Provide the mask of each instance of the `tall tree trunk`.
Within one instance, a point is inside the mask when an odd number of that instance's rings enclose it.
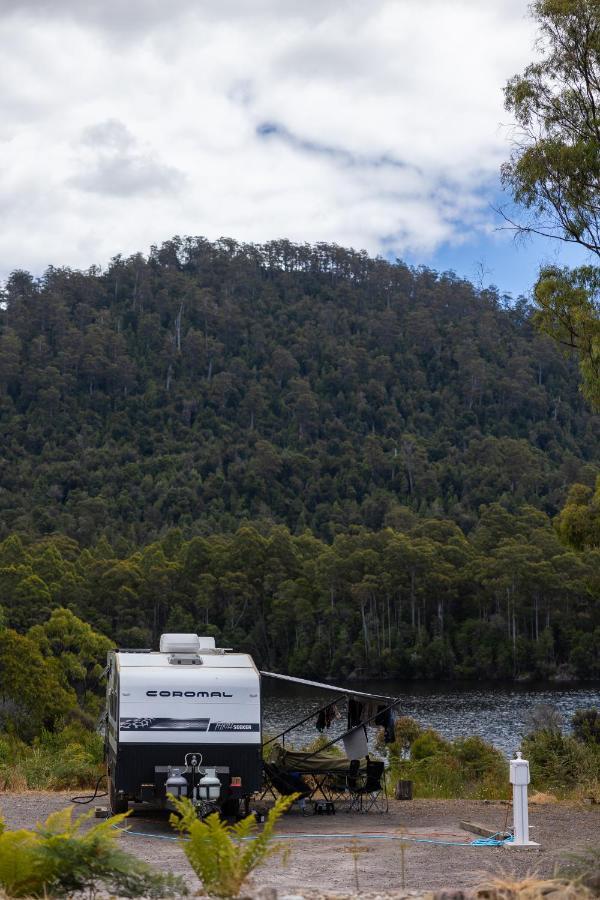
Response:
[[[182,315],[184,307],[183,301],[181,303],[175,320],[176,338],[176,344],[177,352],[181,354],[181,327]]]
[[[361,614],[363,630],[364,641],[365,649],[365,658],[368,662],[369,656],[368,627],[365,612],[365,604],[361,602]]]

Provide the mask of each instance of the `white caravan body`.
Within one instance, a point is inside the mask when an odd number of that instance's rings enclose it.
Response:
[[[159,738],[161,742],[179,744],[191,741],[207,744],[260,744],[260,678],[251,658],[244,654],[229,654],[221,656],[202,656],[202,665],[174,665],[161,653],[144,654],[118,653],[119,713],[119,743],[155,743]]]
[[[186,754],[201,754],[203,766],[214,766],[221,781],[225,800],[246,797],[259,788],[261,776],[261,709],[260,676],[249,654],[227,652],[216,648],[212,638],[199,638],[195,635],[162,635],[160,651],[119,650],[108,653],[107,718],[107,765],[112,808],[124,808],[128,800],[164,799],[164,782],[171,767],[184,767]]]

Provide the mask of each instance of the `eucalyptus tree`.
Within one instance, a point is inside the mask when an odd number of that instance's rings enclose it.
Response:
[[[538,326],[561,344],[578,352],[585,394],[594,406],[600,407],[600,273],[597,266],[600,253],[600,5],[597,0],[534,0],[532,11],[539,28],[538,58],[507,83],[505,90],[505,105],[516,121],[514,150],[502,169],[502,177],[517,203],[526,210],[526,218],[515,225],[521,233],[536,234],[578,246],[589,252],[593,263],[572,270],[551,266],[542,268],[535,289]]]

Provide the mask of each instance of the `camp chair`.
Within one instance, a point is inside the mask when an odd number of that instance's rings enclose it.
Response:
[[[389,812],[389,806],[384,775],[384,761],[372,760],[368,759],[365,772],[362,780],[358,780],[355,788],[351,791],[353,798],[353,804],[351,808],[357,808],[362,812],[366,813],[374,808],[379,812]]]
[[[263,770],[265,778],[265,788],[261,797],[262,800],[267,793],[271,793],[274,799],[277,799],[277,793],[282,796],[288,796],[294,793],[299,793],[300,797],[298,799],[303,810],[305,799],[311,795],[312,789],[298,773],[283,770],[273,763],[269,763],[263,760]]]
[[[353,810],[361,760],[354,759],[350,761],[347,773],[339,772],[334,772],[327,781],[324,787],[327,794],[334,802],[343,802],[345,799],[349,801],[348,811]]]

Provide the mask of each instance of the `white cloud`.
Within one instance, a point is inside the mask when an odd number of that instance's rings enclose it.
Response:
[[[148,196],[158,193],[170,192],[176,194],[185,181],[184,174],[175,168],[160,162],[149,152],[144,152],[127,127],[120,120],[110,119],[85,129],[82,138],[82,155],[79,172],[69,180],[69,184],[91,193],[113,195],[117,197]]]
[[[430,252],[443,241],[459,244],[471,234],[490,230],[489,195],[507,149],[501,87],[531,57],[533,34],[524,3],[513,0],[371,0],[368,4],[347,0],[207,0],[200,4],[187,0],[86,0],[0,0],[0,39],[3,49],[3,79],[0,94],[0,271],[22,266],[39,272],[49,263],[82,266],[104,262],[117,252],[134,252],[179,232],[259,241],[284,236],[297,240],[330,240],[374,251]]]

